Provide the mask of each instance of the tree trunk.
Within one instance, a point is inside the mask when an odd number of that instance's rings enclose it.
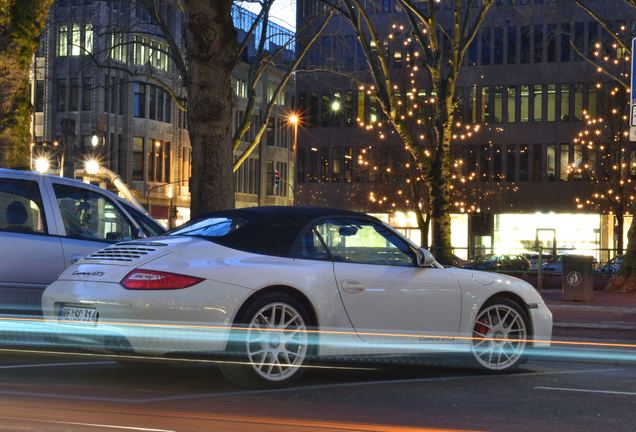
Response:
[[[191,211],[191,216],[196,217],[208,212],[234,207],[234,184],[232,170],[233,161],[232,140],[232,110],[233,104],[231,74],[237,60],[237,37],[231,15],[232,0],[188,0],[186,40],[190,71],[186,84],[188,92],[188,126],[192,148]]]
[[[429,233],[430,219],[429,215],[424,215],[421,209],[417,208],[415,211],[418,227],[420,231],[420,243],[421,247],[429,249]]]
[[[429,189],[431,197],[432,244],[432,251],[438,261],[443,264],[452,264],[451,223],[448,182],[440,175],[429,184]]]
[[[624,215],[622,211],[618,211],[616,215],[617,226],[616,230],[617,234],[616,251],[617,255],[622,255],[624,246],[623,242],[624,234]]]
[[[438,120],[435,128],[438,142],[436,156],[430,167],[427,178],[427,185],[429,190],[431,210],[432,230],[432,250],[437,260],[443,264],[452,264],[451,225],[450,184],[448,176],[450,175],[450,145],[452,134],[453,115],[452,110],[452,90],[449,96],[439,100],[442,118]],[[444,93],[448,95],[448,89]]]
[[[622,264],[617,276],[612,277],[607,287],[607,290],[614,291],[636,291],[636,224],[632,223],[628,231],[628,239],[629,239]]]
[[[32,108],[30,100],[29,73],[33,55],[38,46],[40,36],[45,25],[49,9],[53,0],[0,0],[0,166],[19,169],[30,169],[30,125]]]

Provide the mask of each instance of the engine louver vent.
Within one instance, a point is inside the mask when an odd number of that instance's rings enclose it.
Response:
[[[144,246],[120,245],[115,245],[98,251],[84,258],[84,260],[93,261],[109,261],[132,262],[143,257],[148,254],[156,251],[156,248]]]

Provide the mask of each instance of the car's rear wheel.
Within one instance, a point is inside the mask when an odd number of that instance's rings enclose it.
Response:
[[[475,361],[481,368],[494,372],[503,372],[512,370],[523,362],[528,338],[530,331],[530,321],[527,313],[518,303],[506,298],[494,298],[486,303],[478,314],[473,327],[472,352]]]
[[[285,293],[269,293],[257,299],[247,306],[235,322],[240,328],[233,330],[227,351],[232,355],[233,360],[221,363],[221,370],[228,379],[242,387],[278,387],[287,385],[298,379],[303,372],[306,361],[312,351],[310,334],[308,330],[313,324],[311,317],[305,306],[295,298]]]

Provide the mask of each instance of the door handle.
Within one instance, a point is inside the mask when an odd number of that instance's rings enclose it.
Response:
[[[351,293],[357,293],[361,292],[365,290],[365,285],[360,282],[351,280],[343,280],[341,283],[342,288],[344,292]]]
[[[75,263],[84,257],[83,255],[72,255],[70,259],[70,263],[73,264]]]

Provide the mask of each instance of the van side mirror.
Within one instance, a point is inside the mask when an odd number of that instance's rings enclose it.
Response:
[[[428,267],[434,264],[435,260],[434,256],[432,255],[430,251],[424,248],[419,248],[416,250],[417,264],[420,267]]]

